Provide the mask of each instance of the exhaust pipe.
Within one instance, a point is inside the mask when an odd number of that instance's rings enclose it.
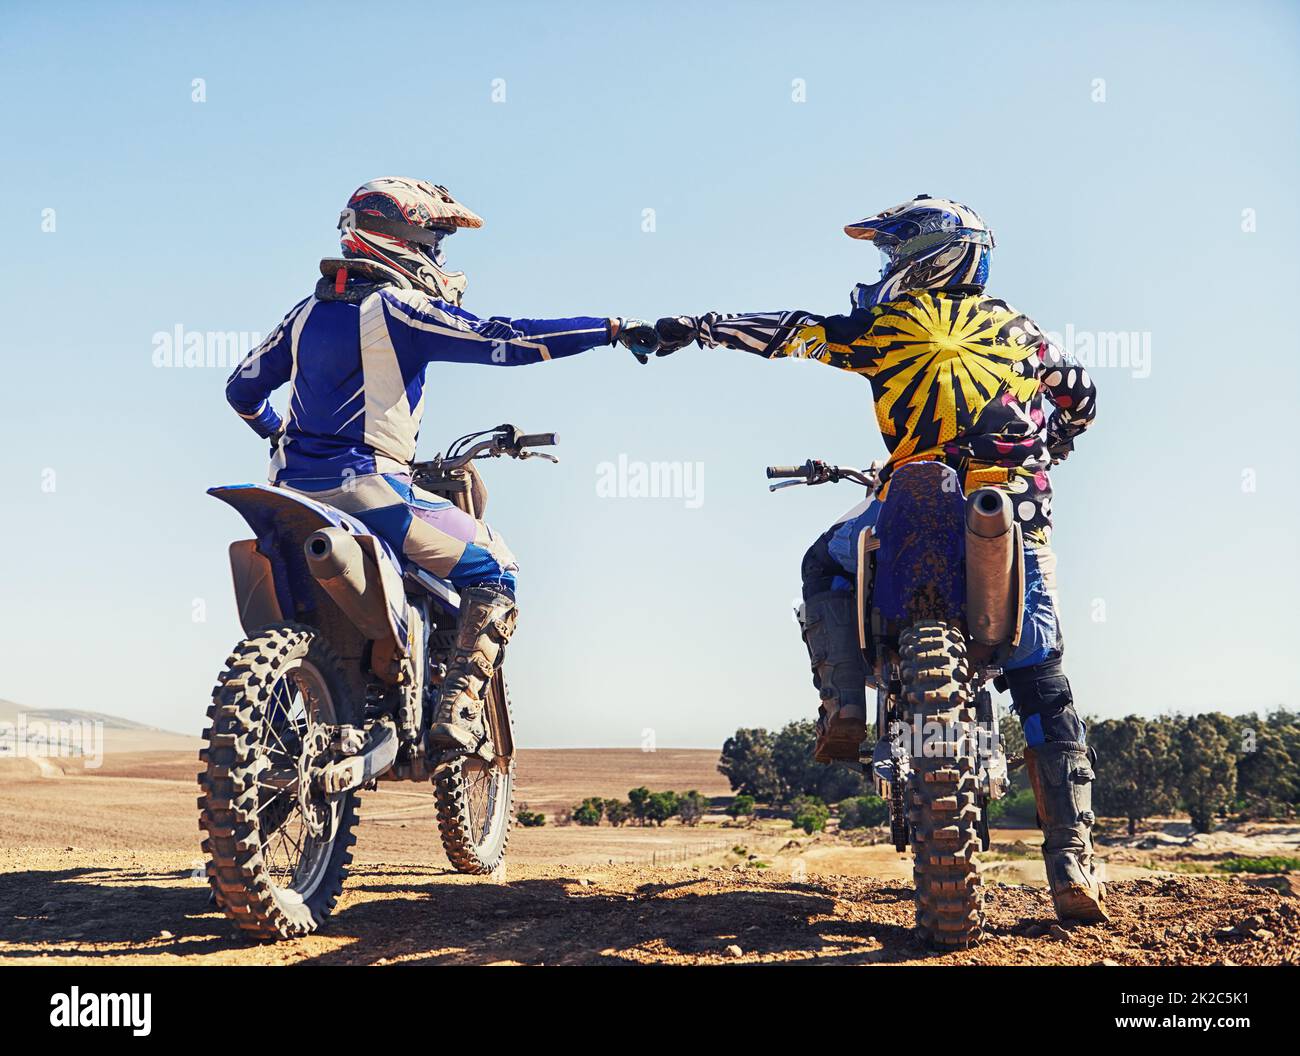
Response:
[[[992,488],[982,488],[971,494],[966,507],[966,534],[967,629],[973,641],[986,646],[996,646],[1010,641],[1018,625],[1020,600],[1014,597],[1013,586],[1016,580],[1015,550],[1017,543],[1011,500],[1006,493]]]
[[[387,602],[380,579],[380,573],[350,533],[342,528],[332,527],[316,531],[305,540],[304,550],[309,570],[315,579],[343,612],[368,639],[379,640],[391,637]]]

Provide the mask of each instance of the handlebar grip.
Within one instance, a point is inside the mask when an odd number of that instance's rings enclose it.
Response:
[[[798,477],[800,478],[808,476],[808,467],[805,465],[801,466],[768,466],[766,470],[766,475],[768,479],[786,478]]]
[[[519,437],[517,442],[519,447],[529,447],[554,446],[558,444],[558,437],[556,433],[552,433],[524,434]]]

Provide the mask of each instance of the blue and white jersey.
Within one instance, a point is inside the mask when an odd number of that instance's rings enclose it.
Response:
[[[280,482],[337,480],[349,474],[404,473],[414,457],[425,398],[425,367],[433,361],[514,366],[571,356],[610,342],[607,319],[587,317],[555,319],[483,319],[418,291],[377,285],[363,298],[331,300],[313,296],[295,306],[271,335],[245,358],[226,383],[227,400],[261,437],[271,437],[283,422],[268,400],[271,393],[288,381],[290,390],[284,435],[271,462],[271,480]]]

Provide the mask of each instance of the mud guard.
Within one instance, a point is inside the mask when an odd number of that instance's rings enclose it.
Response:
[[[249,539],[232,542],[228,548],[239,619],[245,634],[251,636],[262,627],[283,621],[284,617],[275,590],[273,569],[271,563],[257,548],[257,540]]]
[[[919,620],[944,620],[958,625],[964,621],[965,599],[964,495],[955,470],[939,462],[915,462],[900,467],[889,480],[888,493],[875,529],[881,543],[876,554],[872,604],[883,625],[896,633]]]
[[[246,611],[259,616],[269,610],[267,595],[273,593],[280,619],[302,619],[310,622],[323,594],[309,570],[301,547],[305,539],[320,528],[341,527],[352,533],[380,569],[382,587],[387,605],[392,648],[401,656],[408,655],[408,621],[400,558],[386,544],[355,518],[294,491],[260,484],[243,484],[210,488],[207,493],[236,508],[256,534],[255,554],[267,564],[262,568],[249,553],[248,541],[232,545],[236,599],[242,622]],[[242,568],[234,571],[235,547],[241,547]],[[268,591],[262,578],[268,567],[273,591]]]

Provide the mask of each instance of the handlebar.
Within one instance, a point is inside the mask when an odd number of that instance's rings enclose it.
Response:
[[[801,466],[767,466],[766,473],[767,479],[780,479],[781,483],[769,485],[769,491],[775,491],[802,483],[810,486],[847,480],[860,484],[874,493],[878,484],[879,464],[874,462],[867,470],[832,465],[816,460],[809,460]]]
[[[809,463],[799,466],[767,466],[766,473],[767,478],[772,479],[796,477],[804,477],[808,475],[810,468]]]
[[[550,454],[527,449],[535,447],[552,446],[558,444],[558,436],[554,432],[527,434],[510,424],[504,424],[493,429],[469,434],[450,444],[446,455],[439,454],[432,461],[413,463],[413,469],[429,472],[447,471],[462,468],[477,458],[509,457],[519,459],[542,458],[555,463],[559,460]]]
[[[555,446],[558,442],[558,437],[556,433],[551,432],[549,433],[527,434],[520,435],[517,440],[517,446],[524,447]]]

